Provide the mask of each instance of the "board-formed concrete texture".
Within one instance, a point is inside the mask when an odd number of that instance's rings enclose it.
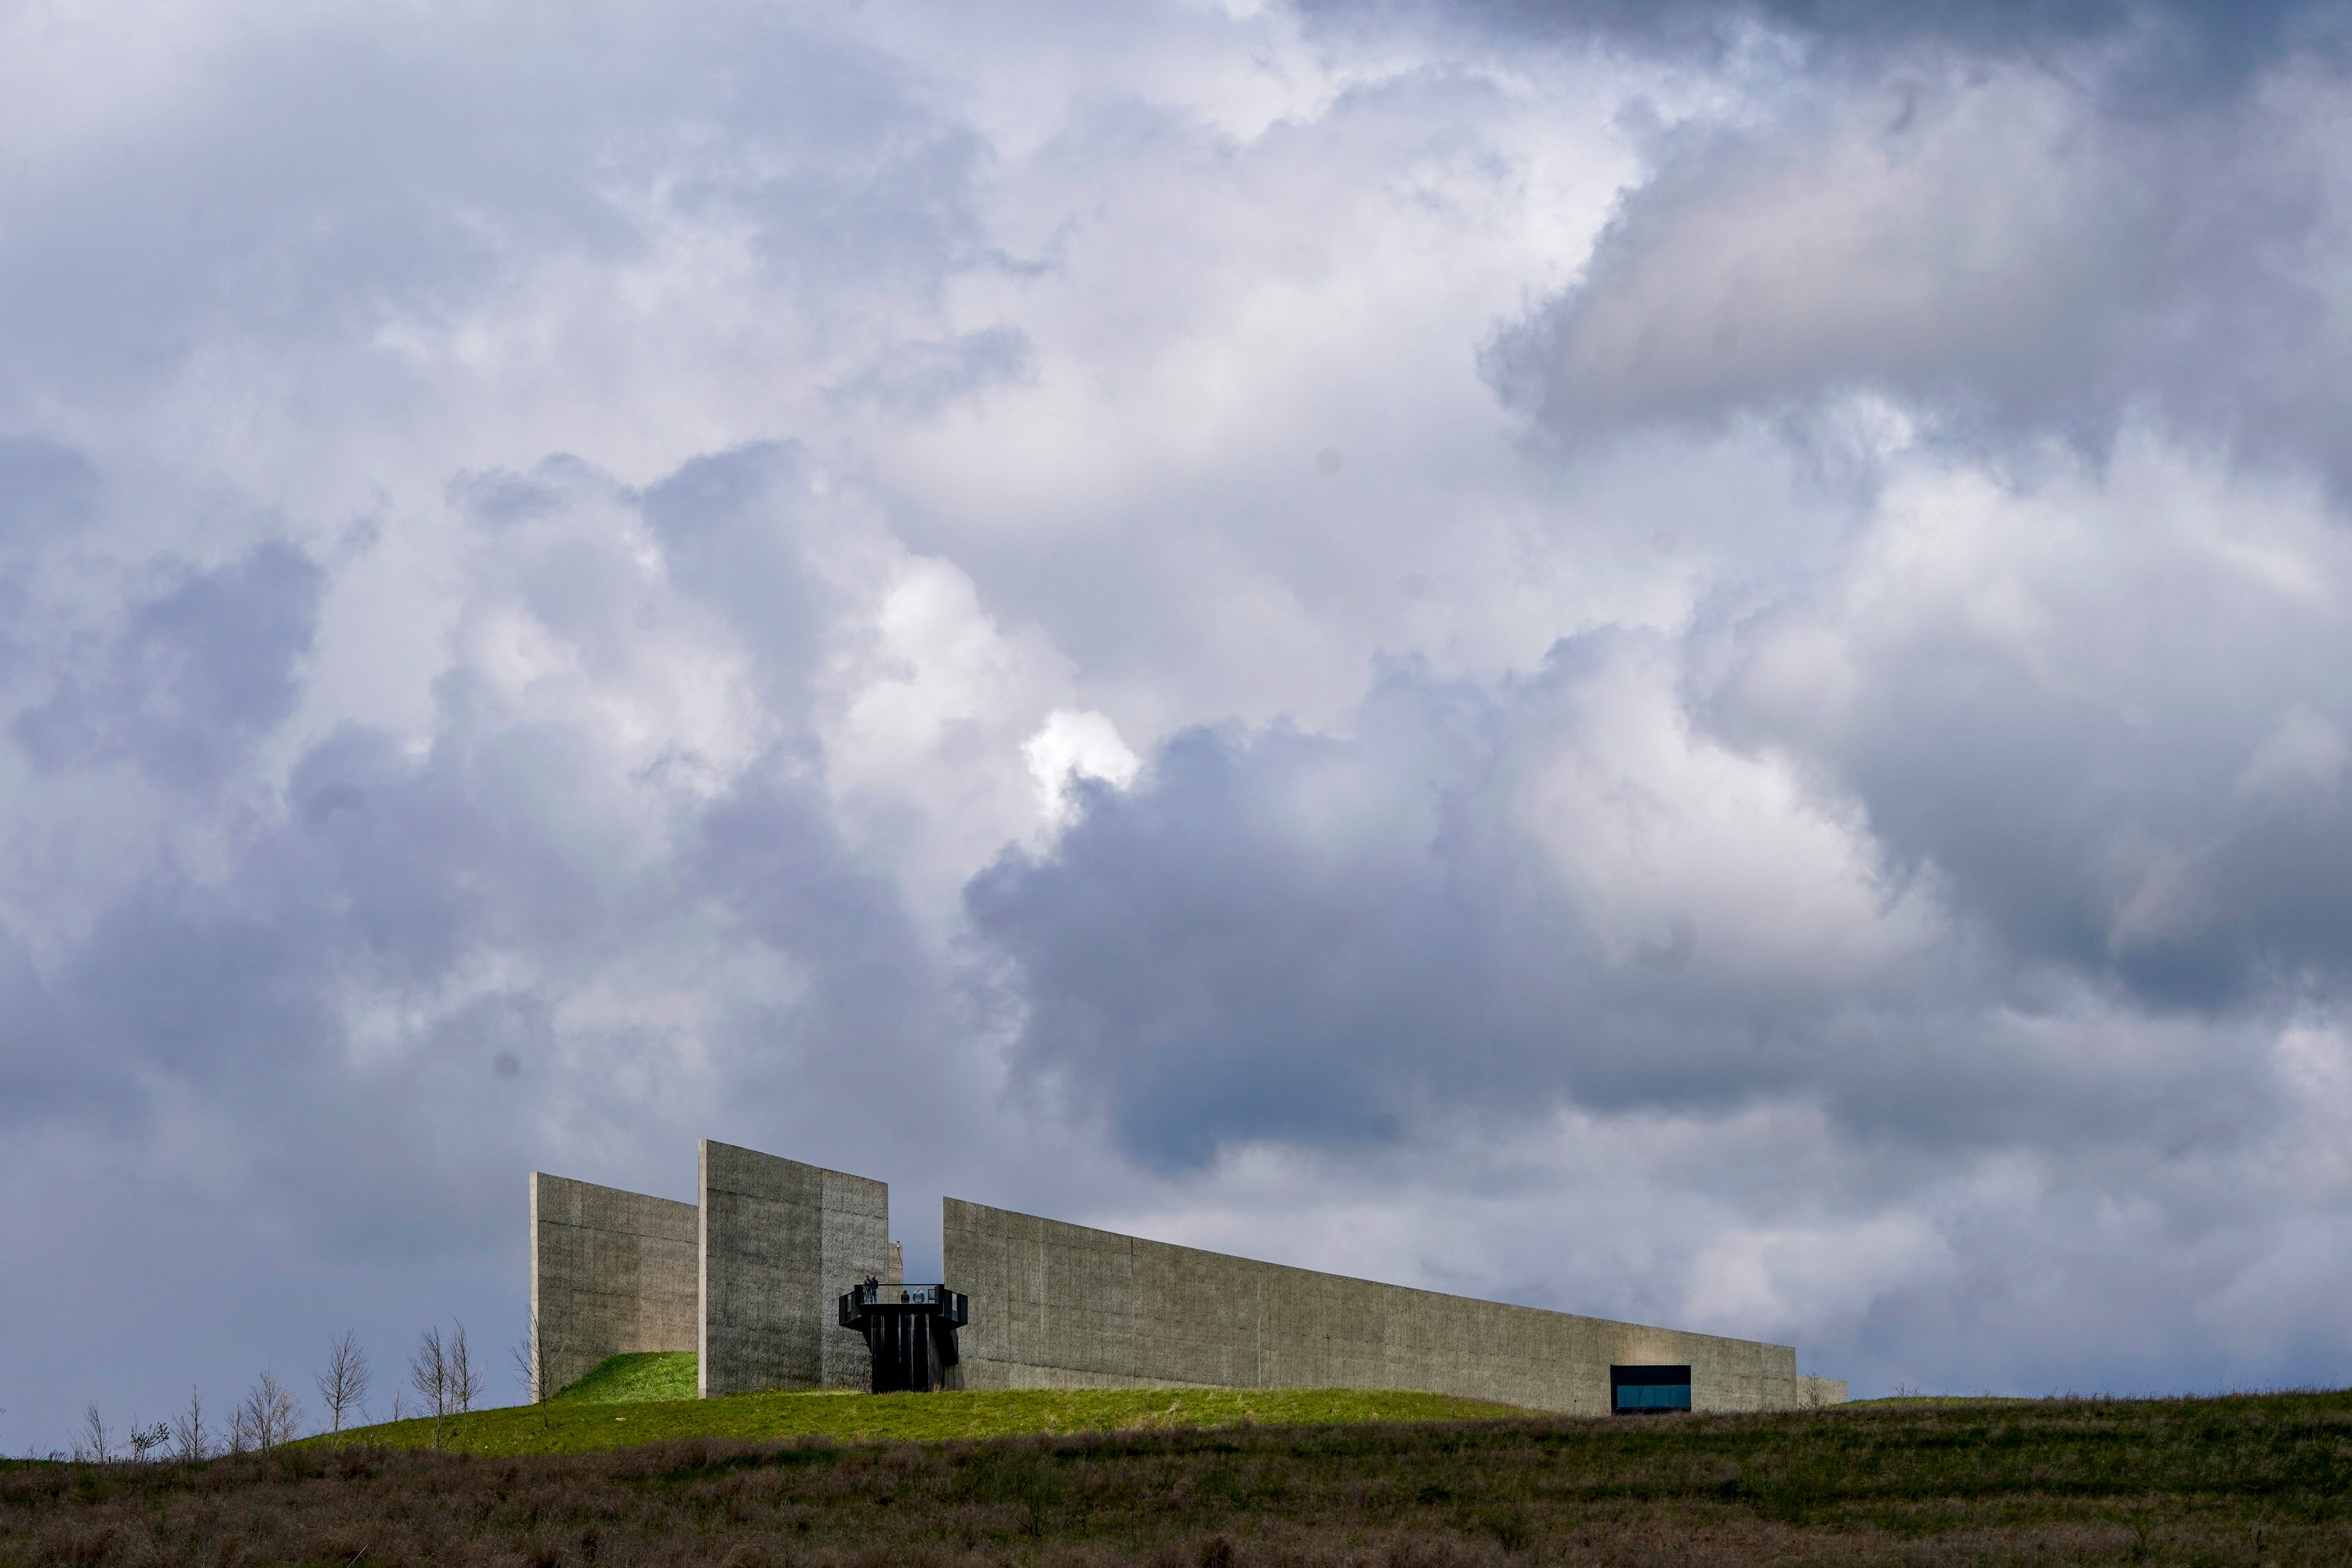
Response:
[[[700,1316],[698,1391],[705,1397],[769,1389],[863,1388],[871,1381],[870,1355],[862,1339],[837,1325],[837,1298],[869,1275],[879,1277],[889,1266],[887,1184],[707,1140],[698,1146]]]
[[[960,1335],[963,1388],[1132,1386],[1341,1387],[1424,1390],[1563,1413],[1608,1414],[1612,1364],[1689,1364],[1693,1409],[1719,1412],[1792,1409],[1844,1397],[1842,1382],[1798,1377],[1793,1347],[1677,1331],[1447,1295],[1222,1255],[1004,1211],[950,1198],[943,1203],[943,1273],[953,1288],[970,1295],[971,1321]]]
[[[698,1333],[698,1210],[695,1205],[533,1172],[530,1175],[530,1303],[541,1349],[540,1375],[552,1394],[611,1355],[622,1352],[694,1350]]]

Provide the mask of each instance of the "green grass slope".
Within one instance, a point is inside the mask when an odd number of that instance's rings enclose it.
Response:
[[[564,1395],[542,1406],[516,1406],[479,1412],[441,1423],[440,1446],[452,1451],[499,1456],[584,1453],[693,1436],[765,1441],[816,1436],[845,1441],[916,1441],[1156,1429],[1472,1420],[1528,1414],[1513,1407],[1430,1394],[1346,1390],[1118,1389],[953,1392],[932,1394],[772,1393],[709,1399],[616,1401]],[[309,1440],[420,1448],[434,1444],[434,1422],[426,1417],[349,1430],[337,1438]]]
[[[1735,1564],[2017,1568],[2065,1564],[2333,1565],[2352,1563],[2352,1394],[2335,1392],[2190,1399],[1867,1404],[1784,1415],[1524,1419],[1102,1431],[966,1442],[742,1442],[703,1436],[611,1452],[487,1458],[375,1446],[317,1445],[194,1464],[55,1465],[0,1469],[0,1568],[278,1563],[391,1568],[509,1568],[527,1563],[730,1568],[1729,1568]],[[1137,1390],[1107,1394],[778,1395],[701,1405],[741,1428],[761,1410],[858,1436],[919,1415],[914,1435],[931,1435],[958,1417],[992,1426],[1174,1417],[1201,1394]],[[667,1404],[579,1404],[547,1410],[552,1430],[571,1420],[655,1434]],[[1379,1409],[1383,1395],[1290,1394],[1290,1415]],[[478,1416],[475,1441],[538,1411]]]
[[[610,1357],[554,1395],[554,1403],[613,1403],[665,1400],[690,1400],[697,1396],[698,1358],[694,1352],[623,1353]]]

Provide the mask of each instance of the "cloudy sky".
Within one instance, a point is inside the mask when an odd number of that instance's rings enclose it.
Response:
[[[428,1321],[505,1344],[523,1318],[529,1169],[690,1198],[699,1135],[887,1178],[913,1269],[935,1269],[941,1193],[1376,1279],[1781,1342],[1860,1393],[2190,1389],[2352,1381],[2352,28],[2334,7],[2242,4],[1542,0],[449,4],[0,4],[0,1447],[53,1447],[93,1398],[114,1422],[234,1397],[265,1364],[307,1386],[330,1336],[354,1327],[388,1373]]]

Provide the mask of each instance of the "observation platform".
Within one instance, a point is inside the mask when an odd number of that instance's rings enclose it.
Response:
[[[872,1393],[938,1391],[950,1385],[959,1360],[955,1331],[970,1322],[969,1297],[940,1284],[868,1282],[839,1297],[839,1325],[863,1333],[872,1357]]]

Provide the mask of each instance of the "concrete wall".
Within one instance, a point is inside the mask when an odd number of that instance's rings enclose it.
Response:
[[[530,1176],[531,1312],[541,1338],[542,1374],[551,1393],[570,1384],[611,1354],[632,1352],[694,1350],[698,1342],[698,1212],[695,1205],[532,1172]]]
[[[1607,1414],[1611,1363],[1689,1363],[1695,1409],[1719,1411],[1796,1408],[1808,1402],[1790,1347],[1664,1330],[1444,1295],[1220,1255],[1003,1211],[950,1198],[942,1208],[945,1281],[971,1298],[971,1323],[960,1333],[963,1388],[1185,1385],[1420,1389],[1570,1414]],[[1814,1380],[1817,1397],[1835,1380]]]
[[[870,1273],[879,1277],[888,1267],[887,1184],[707,1140],[699,1145],[700,1282],[699,1391],[704,1397],[773,1388],[865,1388],[870,1380],[870,1356],[860,1335],[837,1326],[836,1298]]]
[[[1804,1408],[1846,1403],[1848,1399],[1848,1385],[1846,1380],[1803,1374],[1800,1374],[1797,1380],[1797,1404]]]

